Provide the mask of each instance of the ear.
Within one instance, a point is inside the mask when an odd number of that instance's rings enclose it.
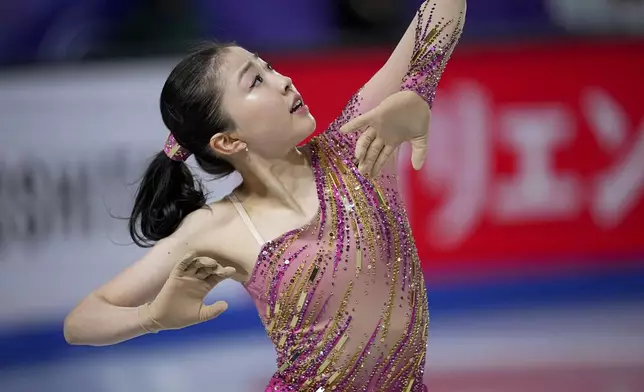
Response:
[[[209,145],[218,155],[225,156],[231,156],[239,152],[244,151],[247,147],[246,143],[238,139],[236,133],[226,132],[220,132],[212,136],[210,140]]]

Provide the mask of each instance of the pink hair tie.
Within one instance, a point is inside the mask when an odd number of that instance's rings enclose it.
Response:
[[[188,150],[184,148],[179,144],[171,133],[170,133],[167,139],[163,150],[170,159],[174,161],[182,162],[188,159],[191,154]]]

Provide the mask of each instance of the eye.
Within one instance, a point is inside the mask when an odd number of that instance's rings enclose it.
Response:
[[[251,88],[252,88],[256,87],[258,83],[262,83],[264,81],[260,74],[257,74],[254,79],[252,85],[251,83]]]
[[[266,63],[266,68],[269,70],[274,70],[273,66],[269,63]]]

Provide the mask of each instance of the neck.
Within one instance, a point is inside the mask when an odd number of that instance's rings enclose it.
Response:
[[[243,182],[236,192],[248,201],[258,198],[286,206],[302,213],[301,201],[310,190],[312,176],[313,176],[307,154],[295,148],[284,157],[275,159],[266,159],[248,152],[233,164],[243,177]]]

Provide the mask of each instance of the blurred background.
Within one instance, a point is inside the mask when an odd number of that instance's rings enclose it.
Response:
[[[432,318],[426,380],[432,392],[644,392],[644,29],[644,0],[469,0],[465,32],[440,85],[433,115],[429,158],[421,172],[411,170],[407,153],[401,155],[401,173],[410,217],[426,274]],[[78,390],[98,392],[261,391],[275,369],[274,353],[248,296],[234,283],[219,286],[208,299],[227,299],[231,308],[216,321],[179,331],[147,336],[110,348],[70,347],[63,341],[62,320],[80,299],[144,254],[128,240],[125,222],[110,216],[127,216],[135,184],[148,158],[160,150],[167,134],[158,114],[158,96],[169,70],[194,42],[205,39],[233,40],[257,52],[294,80],[324,130],[347,100],[384,62],[419,7],[419,0],[2,0],[0,9],[0,389],[4,392],[52,392]],[[236,176],[209,185],[214,199],[227,193],[239,180]]]

